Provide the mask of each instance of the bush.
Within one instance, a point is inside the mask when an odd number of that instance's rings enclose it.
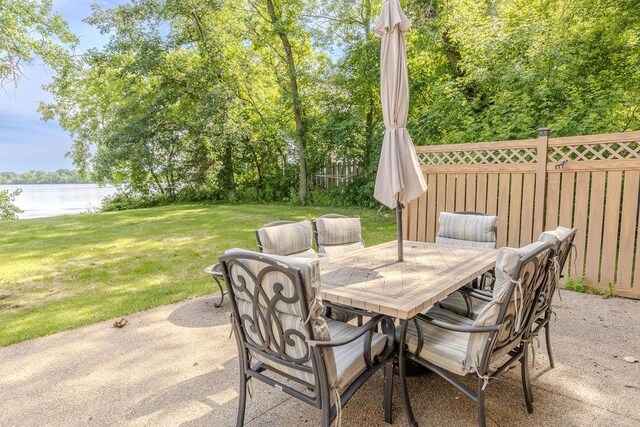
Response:
[[[314,188],[310,193],[310,202],[315,205],[322,206],[334,206],[339,207],[356,206],[370,208],[380,207],[380,203],[373,197],[375,182],[363,176],[359,176],[354,178],[349,182],[342,183],[334,187],[328,189]]]
[[[22,192],[22,189],[18,189],[10,193],[9,190],[4,190],[0,191],[0,220],[13,220],[18,219],[18,214],[24,212],[20,209],[14,205],[15,198]]]

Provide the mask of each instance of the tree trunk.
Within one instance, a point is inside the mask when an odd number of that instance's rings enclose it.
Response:
[[[372,172],[371,167],[371,162],[373,146],[373,136],[375,104],[374,87],[370,84],[367,89],[368,93],[368,106],[365,121],[365,141],[363,165],[365,176],[369,176]],[[371,24],[372,16],[371,0],[364,0],[364,14],[363,19],[364,41],[366,44],[372,36]]]
[[[301,202],[305,202],[307,194],[307,164],[305,138],[304,134],[303,111],[302,104],[299,93],[297,77],[297,71],[293,55],[292,47],[286,32],[282,26],[280,20],[275,11],[274,5],[272,0],[266,0],[266,4],[273,29],[280,38],[285,54],[286,59],[291,92],[296,130],[296,146],[298,151],[299,161],[299,198]]]
[[[232,145],[231,141],[227,141],[225,145],[225,151],[224,155],[225,161],[225,165],[226,183],[228,192],[228,196],[231,198],[235,197],[236,193],[236,185],[235,180],[232,153]]]

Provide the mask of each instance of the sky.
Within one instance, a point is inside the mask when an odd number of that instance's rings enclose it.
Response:
[[[73,169],[72,161],[64,156],[70,150],[72,143],[70,136],[54,121],[43,122],[37,110],[39,103],[51,101],[51,96],[41,86],[48,83],[52,76],[51,70],[38,58],[24,68],[24,76],[20,81],[17,88],[8,87],[0,91],[0,171],[24,172],[30,170],[39,170],[52,171],[62,168]],[[76,52],[83,52],[90,48],[103,46],[108,40],[93,27],[81,21],[91,14],[91,3],[98,3],[104,8],[112,7],[126,2],[126,0],[54,0],[52,9],[62,15],[71,29],[79,38],[79,45]]]

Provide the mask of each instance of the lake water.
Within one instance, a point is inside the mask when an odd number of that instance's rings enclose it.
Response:
[[[24,211],[19,217],[20,219],[39,218],[83,213],[100,208],[102,199],[116,193],[116,188],[111,186],[101,187],[95,184],[41,184],[36,185],[0,185],[0,190],[8,190],[12,191],[18,188],[24,190],[15,200],[15,205]]]

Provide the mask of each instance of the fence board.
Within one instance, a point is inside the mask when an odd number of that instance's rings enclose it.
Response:
[[[574,227],[584,232],[577,234],[575,239],[576,249],[575,254],[576,258],[576,262],[575,262],[578,274],[583,273],[584,269],[585,261],[584,261],[586,241],[587,227],[587,213],[589,197],[590,173],[588,172],[582,172],[576,174],[576,187],[575,204],[577,208],[574,219]]]
[[[417,228],[419,213],[421,202],[420,203],[421,197],[415,199],[409,203],[410,207],[410,213],[415,211],[415,214],[409,216],[408,233],[409,231],[408,238],[410,240],[417,240]]]
[[[465,193],[466,181],[466,174],[457,174],[456,177],[455,200],[455,211],[465,211],[465,199],[466,191]]]
[[[465,211],[476,211],[476,184],[477,174],[467,174],[466,187],[466,194]]]
[[[589,283],[599,283],[600,277],[600,262],[602,255],[601,249],[602,241],[602,235],[604,216],[604,204],[606,176],[605,172],[593,172],[592,177],[588,227],[588,236],[586,254],[586,264],[585,277]]]
[[[523,179],[522,174],[513,174],[511,178],[510,210],[509,215],[508,245],[512,247],[519,247],[520,245],[519,241],[520,233],[521,214],[522,196],[522,183]]]
[[[428,190],[419,197],[419,207],[417,217],[417,236],[415,240],[421,241],[425,241],[426,235],[426,220],[428,205],[428,199],[431,199],[429,192],[429,186]],[[426,181],[428,182],[428,178]]]
[[[551,230],[556,228],[558,224],[559,205],[560,189],[560,175],[558,174],[548,175],[547,185],[546,208],[546,213],[544,229],[547,230]]]
[[[487,198],[486,213],[493,215],[497,215],[498,185],[498,174],[492,173],[488,174],[487,181]]]
[[[561,175],[562,178],[560,194],[560,201],[559,224],[561,226],[568,227],[572,224],[574,203],[575,197],[574,193],[575,185],[575,173],[568,172]]]
[[[433,220],[436,211],[437,191],[437,175],[433,174],[427,175],[427,183],[428,187],[426,216],[424,219],[424,233],[421,239],[428,242],[434,242],[434,233]]]
[[[436,211],[433,219],[434,239],[431,241],[435,242],[435,237],[437,234],[439,213],[447,210],[446,208],[447,190],[446,186],[447,180],[447,175],[442,174],[438,174],[437,191]]]
[[[525,245],[530,243],[538,237],[532,238],[534,207],[534,199],[531,195],[535,194],[535,174],[524,174],[523,179],[521,224],[520,229],[520,245]]]
[[[634,249],[638,204],[638,196],[640,172],[636,171],[625,171],[620,231],[619,254],[616,288],[630,288],[633,269]]]
[[[456,178],[456,174],[447,174],[446,202],[445,206],[446,212],[453,212],[455,209]]]
[[[622,172],[618,171],[608,172],[607,181],[603,238],[603,248],[602,250],[604,258],[602,264],[601,278],[600,283],[605,286],[611,283],[615,283],[615,274],[616,258],[618,235],[618,224],[622,183]]]
[[[479,212],[486,213],[487,189],[487,174],[479,174],[477,176],[476,199],[476,203],[475,210]]]
[[[509,207],[510,185],[511,174],[500,174],[499,179],[498,213],[497,247],[501,247],[507,245],[507,236],[509,220]]]

